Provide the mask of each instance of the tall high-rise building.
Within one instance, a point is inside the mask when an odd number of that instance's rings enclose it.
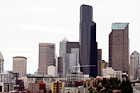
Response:
[[[13,72],[18,73],[19,73],[19,77],[25,77],[27,72],[27,58],[22,56],[15,56],[17,57],[13,57]]]
[[[80,10],[80,37],[79,42],[80,40],[79,44],[80,42],[80,60],[81,70],[86,76],[86,74],[90,76],[91,77],[96,77],[98,72],[97,69],[98,69],[97,58],[97,49],[96,34],[96,23],[92,21],[93,19],[93,11],[92,6],[86,5],[81,5]],[[81,67],[84,65],[88,66],[90,67]]]
[[[129,67],[129,23],[112,23],[112,31],[109,35],[109,66],[113,68],[114,70],[118,71],[122,71],[123,73],[127,73],[128,75]]]
[[[101,72],[102,64],[102,49],[98,49],[98,58],[97,56],[98,60],[98,76],[101,76]]]
[[[79,42],[69,42],[65,37],[60,43],[59,56],[62,57],[62,58],[63,59],[58,61],[62,61],[62,65],[63,71],[62,69],[63,73],[62,71],[63,75],[63,77],[66,77],[66,73],[67,74],[70,72],[74,71],[78,71],[78,68],[73,66],[78,66],[79,64]]]
[[[55,44],[51,43],[39,43],[39,65],[38,70],[39,74],[46,75],[48,75],[48,66],[52,65],[55,66]]]
[[[140,55],[137,51],[134,51],[130,56],[130,79],[137,79],[139,77],[139,73],[138,66],[140,59],[139,61]]]
[[[4,70],[4,59],[1,52],[0,53],[0,72],[1,74]]]

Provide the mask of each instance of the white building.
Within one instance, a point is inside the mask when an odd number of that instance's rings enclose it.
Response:
[[[88,88],[82,87],[84,86],[81,86],[77,87],[64,87],[61,89],[61,93],[88,93]]]
[[[6,92],[8,93],[9,92],[12,93],[10,91],[14,90],[14,84],[12,83],[6,83],[0,82],[0,93],[3,92],[1,93]]]
[[[106,69],[102,69],[102,74],[103,78],[118,78],[118,80],[122,81],[122,71],[116,71],[113,69],[111,68],[113,67],[107,67]]]
[[[3,69],[4,65],[4,59],[1,52],[0,53],[0,72],[1,74],[4,70],[4,67]]]
[[[0,73],[0,92],[8,92],[13,90],[14,88],[14,83],[16,83],[16,80],[14,74],[16,74],[11,72],[5,71],[2,72],[4,73]]]
[[[0,82],[7,83],[15,83],[14,77],[13,74],[12,74],[7,71],[3,71],[3,73],[0,73]]]
[[[51,76],[56,77],[56,67],[52,65],[51,65],[49,66],[48,67],[48,75]]]

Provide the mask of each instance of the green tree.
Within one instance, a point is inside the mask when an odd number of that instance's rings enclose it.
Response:
[[[121,86],[120,84],[119,88],[122,92],[123,93],[133,93],[133,89],[129,80],[125,81],[122,81]]]

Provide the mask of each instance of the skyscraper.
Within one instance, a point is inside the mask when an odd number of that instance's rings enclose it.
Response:
[[[79,44],[80,42],[80,59],[81,71],[85,74],[89,75],[91,77],[96,77],[97,75],[98,64],[97,63],[97,49],[96,34],[96,23],[92,21],[93,19],[93,13],[92,13],[93,11],[92,6],[86,5],[81,5],[80,10],[80,37],[79,42],[80,40]],[[81,66],[86,65],[90,67],[83,67]]]
[[[4,61],[1,51],[0,53],[0,72],[1,74],[4,70]]]
[[[19,73],[19,77],[22,78],[20,77],[25,77],[27,72],[27,58],[22,56],[15,56],[17,57],[13,57],[13,72],[18,73]]]
[[[130,56],[130,79],[137,79],[139,75],[138,66],[140,59],[139,61],[140,56],[138,52],[136,51],[134,51]]]
[[[62,57],[62,63],[63,67],[62,65],[63,71],[62,69],[63,73],[62,71],[63,75],[63,77],[66,77],[66,74],[72,71],[77,71],[79,70],[75,67],[72,66],[78,66],[79,62],[79,42],[69,42],[65,37],[60,43],[60,47],[59,56]]]
[[[109,35],[109,66],[113,68],[114,70],[121,71],[124,73],[127,73],[128,75],[129,65],[129,33],[128,35],[129,31],[129,23],[112,23],[112,31]]]
[[[39,43],[39,66],[38,71],[39,69],[39,74],[45,75],[48,74],[48,66],[52,65],[55,66],[55,44],[51,43]]]

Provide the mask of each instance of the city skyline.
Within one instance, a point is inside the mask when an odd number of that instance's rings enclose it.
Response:
[[[102,49],[103,58],[102,59],[108,62],[108,36],[111,31],[111,24],[114,22],[129,22],[129,27],[130,27],[129,31],[130,45],[130,50],[129,54],[133,52],[135,50],[139,52],[140,50],[139,48],[140,46],[134,41],[139,40],[139,35],[140,27],[138,27],[138,23],[140,20],[139,15],[140,17],[140,11],[137,11],[140,9],[140,5],[138,0],[127,0],[120,1],[122,0],[114,1],[109,0],[105,1],[97,0],[91,2],[90,0],[88,1],[83,1],[77,0],[79,1],[74,2],[74,0],[70,1],[65,1],[63,0],[54,2],[52,1],[45,1],[41,2],[37,1],[11,1],[9,0],[8,2],[4,1],[0,1],[0,32],[2,32],[0,35],[0,44],[1,42],[0,51],[2,52],[4,59],[4,70],[12,70],[12,57],[17,56],[24,56],[28,58],[27,67],[28,65],[27,72],[29,73],[33,73],[37,70],[38,66],[38,44],[42,42],[49,43],[55,43],[56,45],[56,53],[58,57],[59,55],[59,43],[65,36],[70,41],[79,41],[79,33],[80,5],[85,4],[87,4],[93,6],[93,20],[96,22],[97,26],[97,36],[96,34],[98,44],[98,48]],[[29,69],[32,65],[33,69]],[[62,13],[65,12],[65,14]]]

